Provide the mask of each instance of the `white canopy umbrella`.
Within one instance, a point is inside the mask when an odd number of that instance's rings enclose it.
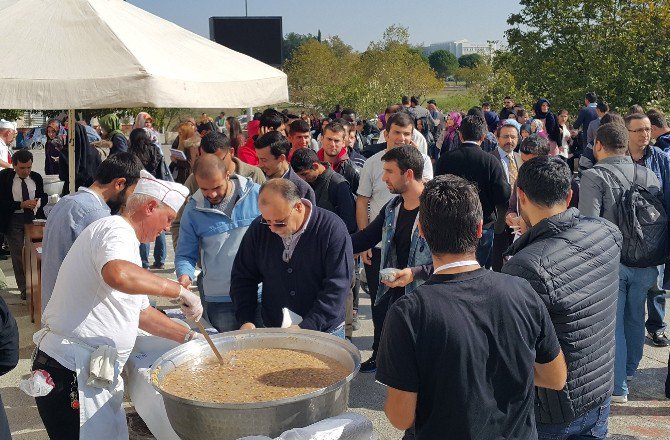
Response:
[[[219,108],[244,108],[288,101],[287,77],[283,72],[250,57],[231,50],[121,0],[0,0],[0,53],[6,62],[0,64],[0,108],[33,109],[88,109],[118,107]],[[74,160],[70,160],[70,183],[74,186]],[[74,158],[74,136],[70,136],[70,157]]]

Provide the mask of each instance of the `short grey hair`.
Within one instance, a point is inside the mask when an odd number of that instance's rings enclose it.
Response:
[[[161,209],[171,209],[169,210],[174,211],[173,209],[163,202],[149,195],[143,194],[133,194],[127,199],[124,211],[130,213],[134,212],[148,203],[152,201],[156,201]]]
[[[265,181],[261,186],[259,195],[267,190],[271,190],[277,193],[291,205],[301,201],[301,196],[295,183],[287,179],[281,178],[276,178]]]

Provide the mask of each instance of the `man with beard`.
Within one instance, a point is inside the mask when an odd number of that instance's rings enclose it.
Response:
[[[371,358],[361,365],[361,372],[375,372],[377,349],[380,339],[385,317],[389,306],[403,295],[411,293],[429,277],[432,270],[432,260],[430,250],[424,238],[419,235],[417,214],[419,209],[419,200],[424,188],[424,157],[414,146],[403,145],[385,151],[381,159],[383,163],[383,173],[381,179],[392,197],[366,227],[351,237],[354,253],[361,253],[381,242],[380,259],[380,269],[392,269],[394,273],[390,280],[385,277],[380,278],[382,283],[376,291],[369,291],[373,303],[372,312],[374,328],[373,351]]]
[[[496,134],[498,141],[498,147],[491,153],[499,160],[503,166],[507,180],[511,187],[514,187],[522,161],[519,153],[515,153],[519,138],[519,130],[513,125],[506,123],[496,130]],[[505,217],[509,204],[509,200],[496,207],[497,217],[494,227],[494,243],[492,251],[491,264],[493,270],[499,272],[503,265],[503,254],[512,242],[513,234],[512,229],[505,224]]]
[[[76,239],[87,226],[101,218],[118,213],[128,198],[133,192],[143,166],[137,157],[130,153],[123,152],[112,156],[107,159],[99,166],[93,184],[88,187],[80,187],[76,193],[66,196],[56,204],[49,214],[44,233],[42,257],[42,312],[45,309],[53,291],[61,264]]]
[[[179,239],[175,253],[175,267],[179,283],[188,289],[194,279],[196,263],[200,260],[202,267],[202,290],[204,317],[220,332],[230,331],[239,329],[230,295],[230,278],[233,261],[242,240],[250,224],[260,213],[257,206],[260,186],[252,181],[238,174],[231,174],[224,162],[212,153],[201,157],[196,161],[193,171],[199,189],[191,198],[184,210],[180,225]]]

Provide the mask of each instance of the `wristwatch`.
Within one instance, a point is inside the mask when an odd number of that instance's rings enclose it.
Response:
[[[183,342],[185,343],[191,341],[195,335],[195,331],[191,329],[185,336]]]

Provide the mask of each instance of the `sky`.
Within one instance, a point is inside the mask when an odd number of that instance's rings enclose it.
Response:
[[[247,0],[249,16],[283,16],[283,33],[315,34],[321,29],[323,38],[337,34],[343,41],[359,51],[365,50],[370,42],[380,40],[384,30],[394,23],[410,28],[410,43],[422,45],[464,39],[477,43],[485,43],[489,40],[504,41],[504,32],[507,28],[506,18],[521,9],[517,0],[453,0],[431,1],[387,0],[340,0],[335,2],[319,0]],[[128,0],[132,4],[181,26],[193,32],[209,38],[209,16],[245,16],[245,0]]]

